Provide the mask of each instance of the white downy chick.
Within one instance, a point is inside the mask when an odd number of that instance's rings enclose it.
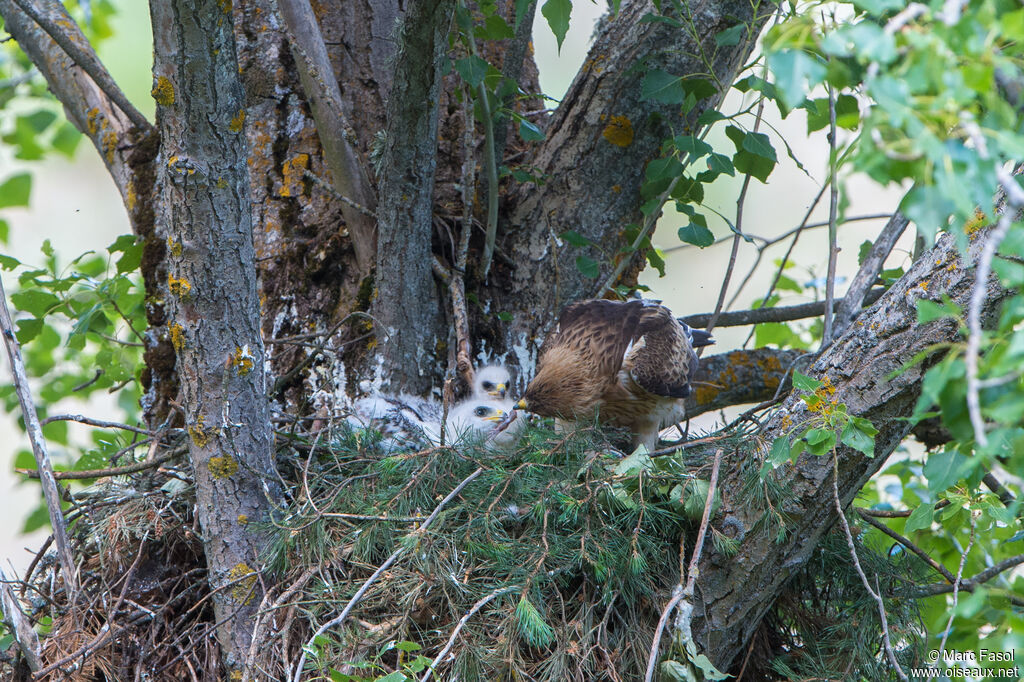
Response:
[[[472,391],[473,397],[487,397],[497,400],[504,400],[511,386],[511,377],[507,368],[502,365],[487,365],[476,371]]]

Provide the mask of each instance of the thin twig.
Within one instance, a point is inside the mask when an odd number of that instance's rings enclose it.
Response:
[[[833,499],[838,519],[845,535],[854,566],[867,592],[877,603],[882,629],[884,647],[891,665],[896,671],[901,680],[909,682],[909,679],[897,662],[890,640],[887,617],[884,602],[879,591],[877,592],[872,588],[864,571],[860,564],[852,534],[844,512],[839,494],[838,483],[839,472],[838,463],[838,456],[833,449]]]
[[[977,586],[990,580],[1001,573],[1024,563],[1024,554],[1020,554],[1004,560],[980,572],[969,579],[960,581],[960,590],[971,591]],[[912,591],[910,596],[917,597],[931,596],[953,592],[953,586],[948,584],[937,584],[925,585]]]
[[[693,608],[692,599],[694,594],[696,581],[699,576],[699,563],[706,533],[709,524],[723,451],[720,447],[716,452],[714,460],[702,518],[692,554],[686,574],[686,585],[683,585],[682,565],[680,565],[680,577],[669,602],[663,611],[659,620],[650,652],[644,682],[652,682],[657,661],[661,638],[669,615],[681,602],[686,601],[679,609],[675,622],[675,627],[681,631],[681,639],[685,642],[693,641],[690,629],[690,618]]]
[[[52,422],[61,421],[72,421],[96,427],[119,429],[150,436],[155,435],[155,431],[118,422],[100,420],[76,414],[64,414],[60,415],[54,415],[46,418],[41,421],[42,427]]]
[[[153,127],[147,120],[131,103],[117,85],[89,45],[88,41],[61,4],[52,0],[14,0],[15,4],[43,29],[64,51],[96,84],[121,110],[137,128],[146,132]],[[47,9],[40,11],[39,4],[45,4]],[[89,46],[89,50],[83,49],[80,45]],[[58,18],[53,17],[53,13],[57,14]]]
[[[723,309],[728,288],[735,265],[742,233],[743,215],[745,201],[752,175],[748,172],[744,178],[736,204],[736,215],[733,238],[730,256],[725,275],[724,275],[715,309],[706,327],[708,333],[713,330]],[[765,99],[763,95],[759,100],[753,128],[754,133],[758,132],[762,119]],[[703,355],[703,348],[698,350],[698,355]]]
[[[363,584],[339,615],[321,626],[308,640],[297,664],[293,676],[293,682],[300,682],[307,654],[315,644],[315,640],[329,630],[342,624],[355,606],[379,577],[403,554],[407,551],[405,546],[400,546]],[[482,466],[469,475],[438,504],[433,511],[413,533],[417,535],[422,535],[444,507],[462,491],[467,485],[484,471]]]
[[[54,472],[54,478],[58,480],[82,480],[126,475],[157,467],[187,452],[187,448],[183,446],[168,451],[152,459],[118,467],[93,470],[71,470]],[[15,469],[15,472],[37,480],[40,476],[38,471],[23,469]]]
[[[477,613],[481,608],[494,599],[505,594],[519,590],[521,586],[513,586],[496,589],[476,602],[464,616],[460,620],[452,632],[445,646],[435,658],[426,671],[419,682],[428,682],[435,669],[451,650],[459,634],[471,617]]]
[[[945,626],[938,650],[939,654],[937,660],[942,662],[944,650],[951,627],[954,619],[957,606],[960,587],[964,569],[968,555],[974,543],[976,535],[976,520],[973,511],[970,512],[970,532],[969,541],[967,546],[962,554],[958,569],[953,585],[953,601],[946,627]]]
[[[864,509],[857,508],[856,510],[862,519],[894,540],[907,549],[911,551],[924,561],[932,568],[939,573],[951,583],[954,583],[954,576],[941,564],[929,555],[922,549],[907,538],[894,531],[883,523],[875,519],[871,514],[865,513]]]
[[[19,344],[15,336],[13,324],[7,304],[5,291],[0,280],[0,327],[10,362],[14,386],[21,407],[24,424],[39,471],[44,495],[62,568],[64,572],[70,603],[74,603],[79,590],[78,575],[68,539],[66,525],[61,506],[61,497],[37,414]]]
[[[820,346],[822,350],[831,345],[833,338],[833,306],[837,258],[838,254],[837,239],[837,225],[839,189],[837,174],[838,164],[837,141],[836,106],[834,90],[829,86],[828,93],[830,128],[829,142],[830,148],[829,160],[830,166],[830,199],[828,239],[829,237],[828,263],[826,281],[826,313],[824,317],[824,329]]]

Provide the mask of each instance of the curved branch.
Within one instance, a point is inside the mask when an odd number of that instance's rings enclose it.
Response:
[[[765,402],[788,391],[793,367],[799,359],[806,356],[804,351],[761,348],[753,350],[737,350],[702,358],[694,381],[695,389],[687,400],[686,415],[691,417],[730,406]]]
[[[77,129],[88,137],[100,155],[122,197],[136,234],[145,234],[147,218],[142,208],[147,205],[152,183],[149,165],[154,155],[153,128],[130,104],[98,59],[85,37],[60,3],[50,0],[29,3],[24,0],[0,0],[0,11],[5,27],[43,76],[50,90],[63,106],[68,118]],[[52,33],[42,27],[41,22],[52,29]]]

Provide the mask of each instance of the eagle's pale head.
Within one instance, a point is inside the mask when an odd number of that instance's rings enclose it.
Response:
[[[545,356],[543,366],[527,387],[525,394],[515,407],[546,417],[555,417],[571,420],[592,417],[605,387],[603,383],[595,380],[586,363],[582,363],[575,352],[559,348],[553,348]]]

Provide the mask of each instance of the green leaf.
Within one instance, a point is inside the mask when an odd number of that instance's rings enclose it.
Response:
[[[10,177],[0,185],[0,208],[16,206],[28,206],[32,181],[30,173],[19,173]]]
[[[661,69],[653,69],[645,75],[641,88],[641,99],[670,104],[681,104],[687,95],[683,85],[682,78],[671,74]]]
[[[930,504],[921,504],[913,510],[905,523],[904,530],[908,534],[918,530],[922,530],[930,528],[934,517],[934,506]]]
[[[483,81],[488,72],[490,66],[486,60],[474,55],[455,60],[455,69],[466,83],[473,87],[478,87]]]
[[[559,238],[567,242],[574,247],[584,247],[589,246],[593,243],[591,240],[581,235],[577,232],[572,230],[568,230],[559,234]]]
[[[822,387],[823,383],[822,382],[805,375],[797,371],[795,371],[793,375],[793,386],[798,390],[806,392],[813,392]]]
[[[768,177],[776,166],[776,162],[765,157],[745,150],[735,153],[732,160],[737,171],[741,173],[750,175],[765,183]]]
[[[800,50],[793,49],[776,52],[770,52],[767,57],[767,63],[775,78],[775,84],[781,98],[790,108],[796,107],[804,100],[805,94],[821,83],[825,77],[826,67],[817,59]]]
[[[18,328],[15,335],[19,343],[24,345],[35,338],[42,330],[44,323],[43,319],[26,319],[24,320],[18,320],[16,324]]]
[[[54,149],[68,158],[73,157],[78,144],[82,138],[82,134],[68,122],[64,122],[58,128],[51,142]]]
[[[712,245],[715,241],[713,233],[707,227],[692,222],[687,225],[683,226],[678,229],[678,236],[681,241],[703,248]]]
[[[545,134],[540,128],[524,119],[519,120],[519,134],[522,139],[527,142],[537,142],[545,139]]]
[[[785,462],[790,460],[791,454],[791,445],[789,440],[786,436],[782,436],[775,439],[762,467],[761,472],[762,476],[769,470],[777,467]]]
[[[945,490],[967,476],[973,468],[971,460],[955,450],[947,450],[929,455],[922,472],[927,479],[929,491],[936,495]]]
[[[961,312],[960,308],[955,302],[949,301],[948,304],[942,304],[922,298],[917,300],[917,316],[919,324],[925,324],[935,320],[949,318],[958,318]]]
[[[53,294],[37,289],[28,289],[30,290],[20,291],[11,295],[11,301],[18,310],[30,313],[38,318],[42,318],[54,308],[60,304],[60,299]]]
[[[775,162],[777,158],[775,150],[766,134],[750,132],[746,134],[742,142],[742,148],[747,151]]]
[[[589,278],[594,278],[598,277],[600,271],[598,263],[594,260],[585,255],[581,255],[576,258],[576,267],[583,275]]]
[[[745,23],[741,23],[723,30],[715,35],[715,39],[716,45],[723,47],[738,45],[747,32],[748,27]]]
[[[547,21],[556,39],[559,51],[562,45],[568,30],[572,8],[572,4],[571,0],[547,0],[541,9],[542,14]]]
[[[862,429],[856,418],[851,418],[849,422],[844,427],[841,434],[841,442],[849,447],[859,451],[869,457],[874,457],[875,434],[870,433]],[[860,419],[862,422],[867,420]]]
[[[19,260],[13,257],[1,254],[0,255],[0,266],[3,270],[10,271],[14,269],[21,264]],[[0,221],[3,225],[7,225],[4,221]]]
[[[496,14],[486,16],[483,26],[476,26],[474,30],[475,37],[485,40],[499,40],[513,38],[515,34],[513,30],[502,17]]]
[[[830,429],[822,429],[817,428],[808,430],[803,439],[807,446],[807,451],[814,455],[823,455],[831,451],[834,447],[836,443],[835,433]]]

